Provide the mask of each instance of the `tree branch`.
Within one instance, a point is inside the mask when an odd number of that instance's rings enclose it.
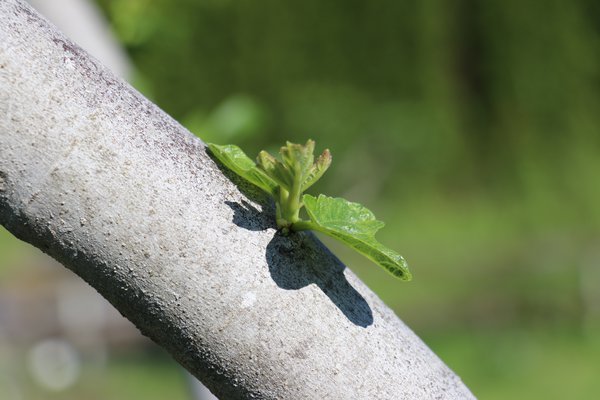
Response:
[[[233,183],[206,153],[204,144],[121,80],[115,77],[52,27],[32,9],[20,0],[0,0],[0,222],[17,237],[35,245],[81,276],[145,334],[165,348],[219,397],[230,399],[386,399],[473,398],[467,388],[362,282],[310,234],[277,235],[272,204],[250,187]]]

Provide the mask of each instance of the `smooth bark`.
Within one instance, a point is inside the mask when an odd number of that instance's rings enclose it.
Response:
[[[205,146],[171,118],[84,53],[20,0],[0,0],[0,222],[15,235],[45,251],[86,280],[144,333],[166,349],[218,396],[225,399],[466,399],[474,397],[462,383],[390,309],[310,233],[283,237],[276,233],[274,211],[270,201],[250,187],[223,172],[205,150]]]

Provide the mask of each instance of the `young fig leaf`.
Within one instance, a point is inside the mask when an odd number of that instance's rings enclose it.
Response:
[[[278,160],[266,151],[262,150],[257,157],[257,167],[287,191],[291,190],[294,179],[291,172]]]
[[[312,167],[314,159],[314,152],[315,142],[309,139],[305,145],[295,144],[290,142],[286,142],[286,146],[281,147],[280,152],[283,161],[287,168],[294,173],[295,178],[300,182],[303,182],[308,174],[311,167]]]
[[[411,276],[406,262],[403,257],[380,243],[375,239],[374,235],[385,224],[376,219],[372,212],[360,204],[351,202],[341,198],[334,198],[319,194],[318,198],[305,194],[302,199],[306,210],[311,220],[298,224],[297,228],[304,229],[314,229],[340,240],[364,255],[396,277],[405,280],[410,280]],[[293,231],[296,226],[292,226]]]
[[[238,146],[232,145],[218,145],[209,143],[208,146],[214,156],[228,168],[240,176],[275,197],[278,190],[278,184],[257,167],[253,160],[248,157]]]
[[[331,154],[328,149],[325,149],[322,154],[318,157],[316,161],[311,167],[307,176],[302,185],[302,191],[306,190],[316,182],[324,173],[329,167],[331,163],[332,159]]]
[[[214,156],[235,173],[269,193],[276,201],[276,223],[283,233],[287,235],[290,231],[317,230],[342,241],[379,265],[396,277],[405,280],[411,280],[411,275],[405,261],[400,255],[375,240],[375,234],[385,224],[376,219],[372,212],[362,205],[339,198],[333,198],[321,195],[317,198],[303,193],[321,177],[331,164],[331,155],[327,149],[315,160],[313,155],[315,142],[309,139],[305,145],[296,144],[288,142],[280,149],[281,161],[264,151],[260,152],[255,162],[245,155],[239,147],[232,145],[223,145],[207,144]],[[304,206],[311,219],[305,220],[300,218],[299,211]]]

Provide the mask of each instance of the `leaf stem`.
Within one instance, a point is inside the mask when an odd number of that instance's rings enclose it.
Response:
[[[312,222],[312,221],[301,219],[291,225],[291,230],[296,232],[300,231],[309,230],[319,230],[317,225]]]
[[[301,174],[297,172],[293,175],[293,181],[289,192],[286,190],[280,187],[280,195],[279,204],[281,211],[281,220],[277,225],[281,227],[290,227],[296,222],[300,221],[299,214],[300,209],[302,206],[301,199],[302,191],[301,186],[302,182],[302,178]]]

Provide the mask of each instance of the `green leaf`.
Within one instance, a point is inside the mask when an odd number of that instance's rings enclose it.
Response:
[[[301,222],[298,226],[293,225],[292,229],[296,228],[317,230],[342,241],[379,265],[396,277],[405,280],[410,280],[411,276],[406,262],[402,256],[378,242],[374,236],[379,229],[384,226],[383,222],[377,220],[372,212],[360,204],[351,202],[341,198],[333,198],[320,194],[318,198],[308,195],[303,195],[303,203],[312,221]]]
[[[325,149],[322,154],[318,157],[316,161],[311,167],[307,176],[302,185],[302,191],[306,190],[316,182],[324,173],[329,167],[331,163],[332,159],[331,154],[328,149]]]
[[[253,160],[248,157],[238,146],[232,145],[219,145],[208,143],[207,145],[215,157],[228,168],[240,176],[275,197],[278,190],[278,184],[257,167]]]
[[[261,170],[278,184],[288,191],[291,190],[293,183],[293,177],[291,172],[278,160],[266,151],[262,150],[258,155],[257,160],[257,167]]]
[[[314,158],[314,152],[315,142],[309,139],[305,145],[297,144],[289,142],[286,142],[286,146],[280,147],[280,153],[283,161],[289,170],[293,171],[295,176],[301,181],[303,181],[308,173],[308,172],[313,164]]]

